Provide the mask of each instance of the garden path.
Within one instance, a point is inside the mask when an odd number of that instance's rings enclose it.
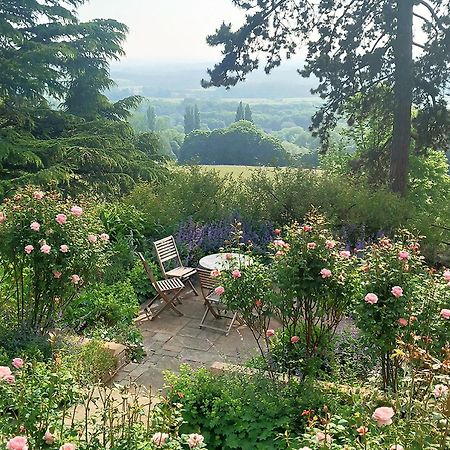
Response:
[[[203,297],[196,297],[193,293],[189,293],[182,300],[182,305],[177,306],[184,314],[181,318],[168,310],[164,311],[161,316],[149,321],[143,313],[139,318],[139,326],[144,338],[144,348],[147,355],[140,363],[132,362],[123,367],[113,378],[113,382],[123,384],[131,382],[150,387],[154,390],[162,389],[164,385],[164,378],[163,371],[168,370],[175,372],[179,371],[180,364],[188,364],[195,368],[202,366],[211,367],[212,363],[217,361],[235,364],[243,364],[253,355],[257,355],[257,346],[249,329],[244,326],[235,326],[227,337],[223,332],[199,328],[199,324],[204,311]]]

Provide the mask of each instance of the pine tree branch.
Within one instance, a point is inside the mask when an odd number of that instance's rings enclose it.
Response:
[[[446,31],[446,29],[441,20],[437,15],[435,11],[431,5],[427,2],[424,0],[418,0],[417,4],[423,5],[430,13],[436,24],[439,28],[440,30],[445,31]]]

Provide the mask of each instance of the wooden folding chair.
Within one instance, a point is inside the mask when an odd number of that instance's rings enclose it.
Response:
[[[145,306],[144,310],[149,320],[152,320],[157,317],[167,308],[171,308],[174,312],[180,316],[183,316],[183,313],[177,309],[174,303],[178,298],[181,292],[186,287],[180,278],[171,278],[158,281],[155,277],[147,262],[142,254],[138,253],[148,277],[152,285],[156,291],[155,297]],[[154,302],[160,299],[165,303],[160,309],[153,313],[150,309]]]
[[[191,280],[191,277],[195,275],[197,271],[195,268],[187,267],[183,266],[176,244],[175,240],[173,236],[170,236],[154,242],[155,251],[162,271],[166,279],[174,277],[179,278],[183,281],[188,283],[191,287],[197,297],[198,293]],[[169,269],[168,265],[175,266]]]
[[[227,315],[227,307],[221,300],[219,295],[215,294],[214,290],[217,284],[215,279],[211,275],[211,271],[199,268],[197,270],[199,277],[202,295],[205,302],[205,311],[200,323],[200,328],[207,328],[224,332],[227,336],[237,318],[237,312],[233,313],[233,315]],[[215,319],[231,319],[229,324],[226,328],[216,327],[205,323],[207,317],[210,312]]]

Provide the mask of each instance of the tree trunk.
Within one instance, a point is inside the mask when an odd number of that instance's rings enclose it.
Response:
[[[395,72],[394,93],[394,114],[393,135],[391,153],[390,176],[391,190],[404,196],[407,190],[409,153],[411,138],[411,117],[413,82],[413,61],[412,57],[413,37],[412,24],[413,26],[413,10],[414,0],[397,0],[397,30],[394,45]]]

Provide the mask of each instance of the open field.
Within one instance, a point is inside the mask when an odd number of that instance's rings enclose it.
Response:
[[[212,169],[218,171],[221,175],[226,176],[232,176],[237,177],[242,176],[246,177],[250,176],[252,172],[259,170],[263,170],[272,172],[278,169],[274,167],[251,166],[233,165],[202,165],[200,166],[206,169]]]

